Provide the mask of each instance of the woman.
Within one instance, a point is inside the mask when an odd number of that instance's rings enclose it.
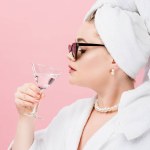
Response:
[[[68,59],[70,68],[70,75],[69,80],[71,84],[87,87],[93,89],[96,93],[95,97],[78,100],[72,104],[63,108],[59,112],[46,129],[34,133],[34,119],[23,115],[24,113],[32,111],[32,108],[35,103],[42,99],[43,95],[35,84],[30,83],[19,87],[15,95],[16,99],[15,101],[20,116],[15,139],[11,146],[13,150],[86,150],[134,150],[132,149],[140,150],[142,149],[149,150],[150,148],[150,82],[148,77],[148,73],[150,61],[148,61],[150,54],[150,38],[149,34],[150,30],[148,15],[150,2],[145,0],[146,4],[139,1],[126,1],[126,3],[122,3],[122,1],[102,1],[97,0],[87,14],[83,23],[77,34],[77,41],[70,46],[69,49]],[[146,64],[144,83],[135,89],[134,87],[135,78],[138,72]]]

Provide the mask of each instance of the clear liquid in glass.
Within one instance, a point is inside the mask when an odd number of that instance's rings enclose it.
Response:
[[[42,89],[47,89],[50,85],[51,84],[53,83],[58,75],[59,74],[50,74],[42,73],[38,73],[35,75],[35,79],[37,83],[39,88]]]

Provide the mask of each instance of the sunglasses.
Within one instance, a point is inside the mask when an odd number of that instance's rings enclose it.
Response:
[[[82,46],[106,46],[102,44],[88,43],[73,43],[73,44],[68,46],[69,54],[71,52],[74,59],[77,60],[82,53],[84,53],[85,50],[79,50],[79,47]]]

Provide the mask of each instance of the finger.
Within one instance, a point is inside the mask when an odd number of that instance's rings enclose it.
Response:
[[[22,100],[23,101],[27,101],[31,103],[38,103],[40,101],[28,95],[18,92],[15,94],[15,96],[16,98]]]
[[[24,87],[20,89],[20,92],[24,94],[28,95],[36,99],[40,99],[41,95],[35,92],[29,88],[25,87]]]
[[[24,112],[26,109],[32,111],[34,107],[34,104],[27,101],[23,101],[19,99],[16,98],[15,100],[16,106],[19,110],[21,108],[19,107],[24,108]]]
[[[32,83],[27,83],[23,85],[24,87],[29,88],[36,93],[39,93],[40,95],[41,90],[40,92],[40,88],[36,87],[38,86]]]
[[[17,105],[18,106],[28,107],[32,107],[33,109],[34,105],[34,104],[30,102],[21,100],[17,98],[16,97],[15,102]]]
[[[38,88],[38,86],[32,83],[30,85],[29,83],[29,88],[35,92],[40,94],[41,92],[40,88]]]

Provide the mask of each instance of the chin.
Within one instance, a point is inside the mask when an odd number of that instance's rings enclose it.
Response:
[[[75,80],[74,78],[70,77],[69,79],[69,83],[73,85],[80,85],[81,86],[79,82],[80,81]]]
[[[76,81],[72,79],[69,79],[69,83],[73,85],[79,85],[79,82]]]
[[[69,80],[69,82],[71,85],[75,85],[75,83]]]
[[[83,80],[80,78],[78,78],[74,76],[69,76],[69,79],[68,80],[71,85],[76,85],[82,87],[86,87],[91,88],[89,87],[91,86],[87,85],[87,82],[89,85],[88,81]]]
[[[88,87],[86,86],[82,83],[78,81],[73,80],[69,80],[69,82],[71,85],[75,85],[81,87]]]
[[[69,83],[75,85],[76,83],[76,82],[71,76],[69,79]]]

